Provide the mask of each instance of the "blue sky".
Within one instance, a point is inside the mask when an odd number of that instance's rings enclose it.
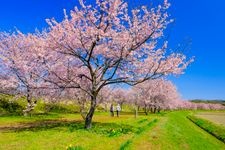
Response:
[[[216,99],[225,99],[225,33],[225,1],[223,0],[171,0],[172,5],[171,10],[171,14],[177,20],[172,30],[170,42],[178,42],[186,37],[192,38],[192,43],[191,47],[190,54],[195,56],[195,62],[186,70],[186,74],[181,76],[174,80],[177,86],[183,97],[187,99],[193,98]]]
[[[185,74],[178,77],[173,77],[172,79],[178,88],[184,99],[192,99],[196,98],[209,99],[225,99],[225,8],[224,10],[225,0],[170,0],[172,5],[169,11],[171,17],[175,19],[175,23],[172,24],[168,30],[170,46],[171,48],[175,48],[180,43],[181,43],[187,39],[192,39],[192,44],[189,50],[185,52],[190,56],[195,56],[195,62],[191,64],[185,72]],[[0,31],[9,31],[17,28],[23,32],[33,32],[36,28],[41,29],[47,26],[45,19],[54,17],[58,20],[61,20],[63,16],[63,8],[69,10],[78,4],[77,0],[7,0],[1,1],[0,10]],[[139,5],[139,1],[135,0],[128,0],[132,6]],[[141,0],[141,3],[148,4],[150,0]],[[152,0],[152,2],[158,1],[160,0]]]

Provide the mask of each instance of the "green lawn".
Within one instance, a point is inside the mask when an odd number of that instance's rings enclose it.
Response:
[[[122,114],[120,118],[114,117],[115,118],[110,117],[108,113],[99,113],[95,114],[93,128],[90,130],[83,130],[83,122],[79,114],[60,114],[42,115],[29,117],[15,116],[10,116],[0,117],[0,149],[9,150],[23,150],[60,149],[60,150],[65,149],[70,145],[74,146],[78,146],[85,150],[108,150],[131,149],[135,150],[140,149],[140,150],[149,149],[169,149],[171,150],[176,149],[205,150],[209,149],[210,150],[225,150],[225,144],[220,141],[197,126],[185,117],[190,114],[190,112],[179,111],[171,112],[165,114],[160,114],[145,116],[140,115],[136,120],[132,114]]]

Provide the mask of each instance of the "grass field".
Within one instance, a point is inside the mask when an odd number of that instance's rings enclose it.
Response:
[[[195,116],[205,119],[220,125],[224,125],[225,127],[225,112],[198,112]]]
[[[65,149],[69,146],[77,146],[77,149],[92,150],[120,150],[124,149],[133,150],[147,150],[151,149],[155,150],[162,149],[178,150],[182,149],[187,150],[225,150],[225,144],[214,137],[197,126],[185,117],[192,112],[180,111],[175,111],[173,112],[169,112],[165,114],[150,114],[149,116],[139,115],[137,119],[134,118],[133,114],[122,114],[120,118],[114,117],[115,118],[110,117],[108,113],[96,113],[94,119],[93,128],[89,130],[83,129],[83,122],[79,114],[58,114],[54,113],[47,115],[36,115],[31,117],[15,116],[8,116],[0,117],[0,149],[5,150],[27,150],[58,149],[60,150]]]

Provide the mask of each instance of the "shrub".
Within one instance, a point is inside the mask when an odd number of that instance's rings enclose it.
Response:
[[[22,114],[22,112],[24,108],[24,107],[20,105],[17,101],[13,101],[9,100],[13,97],[6,95],[1,95],[0,98],[0,113],[3,114],[8,114],[6,113],[14,114]]]

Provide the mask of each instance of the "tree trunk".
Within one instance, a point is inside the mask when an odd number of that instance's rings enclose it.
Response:
[[[23,109],[23,112],[24,116],[28,116],[29,113],[30,115],[30,113],[33,109],[34,105],[33,107],[32,100],[32,98],[29,87],[27,90],[26,100],[27,98],[27,105],[25,109],[24,111]]]
[[[139,111],[140,110],[140,106],[136,107],[139,108],[137,110]]]
[[[159,114],[161,109],[159,105],[158,110],[158,112]]]
[[[150,109],[151,113],[153,113],[153,106],[151,106]]]
[[[106,113],[107,111],[107,102],[105,105],[105,109],[104,107]]]
[[[156,106],[154,106],[153,114],[154,113],[155,115],[156,111]]]
[[[121,110],[122,112],[123,106],[122,108],[123,102],[120,103]]]
[[[147,106],[145,103],[144,110],[145,114],[148,115]]]
[[[87,129],[90,129],[92,126],[92,120],[96,107],[96,96],[92,96],[91,99],[91,106],[87,115],[86,114],[85,123],[85,127],[83,128]]]
[[[135,118],[137,118],[138,114],[138,106],[135,106]]]

